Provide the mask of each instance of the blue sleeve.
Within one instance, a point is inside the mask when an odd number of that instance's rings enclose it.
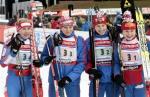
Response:
[[[87,62],[90,62],[91,58],[90,60],[91,55],[90,52],[91,54],[90,49],[90,41],[89,37],[86,41],[86,52],[88,52],[87,55]]]
[[[77,79],[82,75],[80,74],[84,71],[85,65],[85,61],[86,63],[85,58],[86,53],[85,50],[85,43],[83,39],[84,38],[78,37],[77,40],[77,63],[73,69],[72,72],[71,72],[66,76],[70,76],[68,77],[71,78],[72,82],[73,81]]]
[[[150,41],[148,41],[147,44],[148,50],[150,54]]]
[[[52,49],[52,42],[50,37],[46,42],[44,46],[43,51],[41,54],[40,61],[41,59],[41,64],[44,64],[45,58],[48,58],[46,57],[50,56],[50,53],[52,56],[52,51],[51,53]]]
[[[93,67],[92,66],[91,59],[92,61],[91,57],[92,57],[90,49],[90,41],[89,37],[86,41],[86,53],[87,51],[86,55],[86,59],[87,63],[86,61],[85,73],[86,72]]]
[[[121,70],[121,66],[119,57],[118,48],[116,45],[114,48],[114,57],[113,55],[114,59],[114,76],[118,74],[120,74]]]

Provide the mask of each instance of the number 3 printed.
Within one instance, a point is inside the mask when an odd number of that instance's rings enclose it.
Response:
[[[69,54],[69,57],[73,56],[73,52],[65,49],[64,50],[63,56],[68,56]]]
[[[137,57],[136,59],[136,55],[127,54],[128,61],[136,61]]]

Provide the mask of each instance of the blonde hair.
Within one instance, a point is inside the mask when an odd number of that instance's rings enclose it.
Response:
[[[26,18],[19,18],[16,23],[16,25],[19,25],[20,23],[27,22],[32,24],[32,21]]]

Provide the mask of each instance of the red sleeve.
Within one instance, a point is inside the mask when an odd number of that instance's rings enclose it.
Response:
[[[92,68],[92,64],[90,63],[88,63],[85,68],[85,70],[86,74],[88,70]]]
[[[91,53],[87,54],[88,59],[87,57],[87,64],[85,68],[85,70],[86,74],[88,70],[92,68],[91,57]]]

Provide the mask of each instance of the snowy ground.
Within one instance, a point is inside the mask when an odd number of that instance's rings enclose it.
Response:
[[[0,65],[0,96],[3,97],[4,97],[5,85],[6,81],[7,69],[8,68],[2,68]]]
[[[89,97],[88,94],[88,87],[89,83],[88,76],[84,71],[82,74],[80,86],[81,87],[80,91],[81,89],[81,97]],[[42,79],[44,92],[44,97],[49,97],[47,96],[48,92],[48,68],[50,67],[46,66],[44,68],[43,66],[41,70],[41,74],[44,74],[45,75],[42,75]]]
[[[48,71],[49,67],[47,66],[41,68],[41,72],[42,76],[41,74],[42,80],[44,93],[43,97],[48,97]],[[88,84],[89,86],[88,75],[84,73],[82,75],[81,83],[80,87],[81,85],[81,97],[88,97]],[[7,72],[7,68],[4,68],[0,67],[0,75],[1,73],[0,78],[0,97],[4,97],[5,84],[6,80]]]

